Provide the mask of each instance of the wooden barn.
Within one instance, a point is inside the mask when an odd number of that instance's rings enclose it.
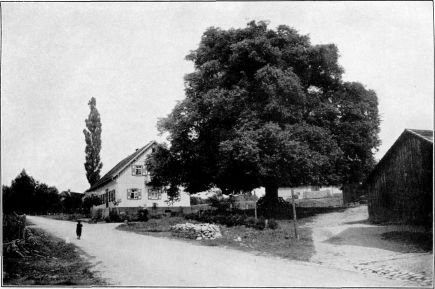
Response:
[[[432,225],[433,197],[433,131],[429,130],[425,130],[405,129],[404,131],[375,167],[368,177],[364,185],[367,192],[369,217],[372,222],[387,222],[405,224],[428,225]]]

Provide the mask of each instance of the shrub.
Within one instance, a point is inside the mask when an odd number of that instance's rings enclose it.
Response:
[[[278,226],[278,222],[274,219],[270,219],[268,222],[268,228],[272,229],[273,230],[277,229],[279,225]]]
[[[131,221],[131,217],[125,212],[120,212],[119,217],[119,218],[121,222],[128,221],[128,222]]]
[[[196,220],[197,218],[197,214],[193,213],[189,213],[188,215],[187,213],[184,217],[189,220]]]
[[[143,208],[139,209],[137,213],[137,217],[138,221],[145,222],[149,221],[148,220],[148,210]]]
[[[103,219],[102,218],[102,209],[94,209],[94,211],[92,215],[92,219],[99,220]]]
[[[164,216],[166,215],[163,214],[151,214],[150,217],[150,219],[160,219]]]
[[[116,209],[111,209],[109,212],[109,217],[111,222],[120,222],[121,220],[121,219]]]
[[[111,221],[110,216],[106,216],[104,219],[105,222],[110,223]]]
[[[265,223],[265,218],[263,217],[261,217],[256,221],[255,228],[259,230],[263,230],[264,229],[266,224]]]
[[[257,210],[259,215],[262,215],[268,218],[274,217],[275,218],[283,219],[287,218],[292,217],[292,205],[288,202],[283,199],[284,198],[278,197],[278,201],[273,201],[271,202],[263,196],[258,200],[257,205]]]
[[[247,217],[244,222],[244,225],[248,227],[255,227],[256,221],[255,217]]]

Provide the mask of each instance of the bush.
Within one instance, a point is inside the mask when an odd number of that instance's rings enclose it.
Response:
[[[120,215],[119,217],[118,213],[116,209],[111,209],[109,212],[109,216],[110,222],[120,222],[121,220]]]
[[[240,214],[216,213],[215,211],[208,211],[201,214],[196,214],[192,213],[190,214],[186,214],[185,217],[188,220],[195,220],[200,222],[209,223],[215,223],[225,225],[229,227],[245,225],[247,227],[256,228],[254,229],[263,230],[266,226],[264,217],[262,217],[257,220],[253,217],[247,217],[246,215]],[[270,219],[268,228],[275,229],[278,227],[278,223],[273,219]]]
[[[257,204],[257,208],[258,214],[264,216],[268,218],[272,218],[272,217],[280,219],[284,219],[291,218],[292,216],[292,205],[281,197],[280,198],[279,196],[277,200],[272,200],[266,199],[265,196],[262,197],[258,200]]]
[[[92,215],[92,219],[99,220],[103,219],[102,218],[102,209],[95,209]]]
[[[111,221],[110,216],[106,216],[104,219],[105,222],[110,223]]]
[[[189,220],[196,220],[197,218],[197,214],[193,213],[189,213],[188,215],[187,213],[184,217]]]
[[[131,217],[125,212],[120,212],[119,217],[120,221],[122,222],[127,221],[127,222],[131,221]]]
[[[266,226],[265,219],[264,217],[261,217],[256,221],[255,228],[259,230],[263,230],[265,227]]]
[[[143,208],[141,209],[139,209],[137,213],[137,217],[138,221],[145,222],[149,221],[148,220],[148,210]]]
[[[270,219],[268,222],[268,228],[272,229],[273,230],[277,229],[279,225],[278,226],[278,222],[274,219]]]
[[[247,227],[255,227],[256,221],[255,217],[249,217],[245,219],[244,224]]]
[[[160,219],[164,217],[165,216],[167,215],[163,214],[151,214],[150,217],[150,219]]]

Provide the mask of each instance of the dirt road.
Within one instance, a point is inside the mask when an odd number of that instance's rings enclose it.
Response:
[[[91,261],[96,264],[95,269],[100,272],[101,277],[107,280],[114,285],[163,286],[290,286],[296,287],[309,286],[315,287],[324,286],[361,286],[365,287],[378,286],[389,286],[394,287],[403,285],[403,283],[374,276],[367,277],[360,273],[337,269],[329,268],[325,266],[270,257],[258,256],[249,253],[218,247],[209,247],[192,244],[186,242],[153,237],[115,230],[116,224],[84,224],[82,240],[75,240],[75,223],[29,216],[29,220],[46,231],[73,243],[91,256]]]
[[[419,252],[412,248],[408,244],[386,240],[382,238],[382,233],[394,231],[412,229],[407,227],[373,225],[368,223],[368,213],[366,204],[339,212],[318,215],[313,222],[305,225],[311,228],[313,233],[313,242],[316,253],[309,261],[333,267],[379,275],[392,279],[407,281],[406,286],[431,286],[433,274],[433,254],[429,253]]]

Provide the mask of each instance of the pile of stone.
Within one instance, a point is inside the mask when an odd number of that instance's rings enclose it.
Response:
[[[187,223],[182,224],[177,224],[171,227],[171,231],[174,236],[185,238],[200,240],[211,240],[222,237],[222,235],[219,226],[211,224],[205,223],[199,224]]]

